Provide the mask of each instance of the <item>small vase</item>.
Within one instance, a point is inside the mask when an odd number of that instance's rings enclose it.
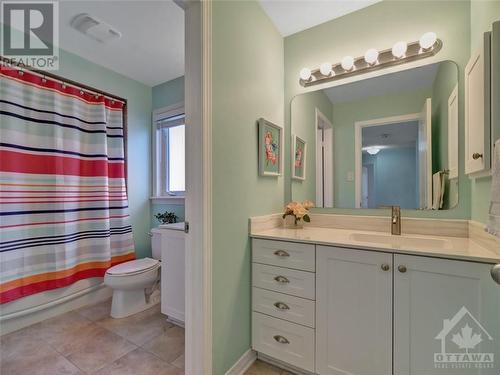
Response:
[[[288,215],[283,219],[284,227],[284,228],[291,229],[299,229],[303,228],[303,224],[302,220],[297,220],[297,222],[295,221],[295,217],[292,215]]]

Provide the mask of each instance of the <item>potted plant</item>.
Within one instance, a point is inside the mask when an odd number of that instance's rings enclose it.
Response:
[[[155,215],[155,217],[160,223],[161,224],[166,224],[177,223],[178,218],[176,214],[172,212],[165,211],[164,213],[159,213]]]
[[[314,203],[308,200],[301,202],[296,202],[294,201],[289,203],[285,206],[285,210],[283,214],[284,224],[285,228],[302,228],[304,222],[310,222],[309,209],[314,207]]]

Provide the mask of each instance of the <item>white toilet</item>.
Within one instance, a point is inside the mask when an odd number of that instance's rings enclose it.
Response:
[[[111,317],[116,318],[123,318],[138,313],[160,302],[160,292],[155,290],[159,284],[160,279],[161,255],[161,235],[152,233],[152,254],[154,259],[150,258],[139,259],[122,263],[112,267],[107,270],[104,278],[104,284],[113,289],[111,313]]]

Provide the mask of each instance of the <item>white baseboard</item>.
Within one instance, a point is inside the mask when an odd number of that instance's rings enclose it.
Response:
[[[250,349],[244,353],[238,360],[225,374],[226,375],[243,375],[248,368],[254,363],[257,358],[256,352],[251,349]]]
[[[287,371],[293,374],[300,375],[314,375],[314,373],[300,369],[294,366],[290,365],[285,362],[276,359],[258,352],[257,357],[257,358],[262,361],[270,364]]]

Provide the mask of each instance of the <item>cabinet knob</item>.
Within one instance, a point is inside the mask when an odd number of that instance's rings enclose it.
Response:
[[[384,271],[389,271],[390,267],[389,264],[385,264],[385,263],[381,265],[381,269]]]
[[[281,344],[289,344],[290,342],[289,340],[284,337],[280,335],[276,335],[272,337],[276,340],[274,341],[276,341]]]
[[[491,270],[491,275],[494,281],[498,284],[500,284],[500,264],[496,264],[498,265],[493,266]]]
[[[475,161],[476,160],[480,158],[483,158],[483,154],[477,153],[473,153],[472,157]]]
[[[403,265],[399,265],[398,267],[398,271],[401,273],[405,273],[407,271],[407,267]]]
[[[278,250],[274,252],[274,256],[275,255],[279,257],[288,257],[290,256],[289,253],[283,250]]]
[[[288,305],[282,302],[277,302],[275,303],[274,304],[274,305],[277,309],[282,310],[288,310],[290,309]]]
[[[279,283],[283,284],[291,282],[289,280],[289,279],[283,276],[279,275],[280,276],[273,277],[275,278],[273,279]]]

